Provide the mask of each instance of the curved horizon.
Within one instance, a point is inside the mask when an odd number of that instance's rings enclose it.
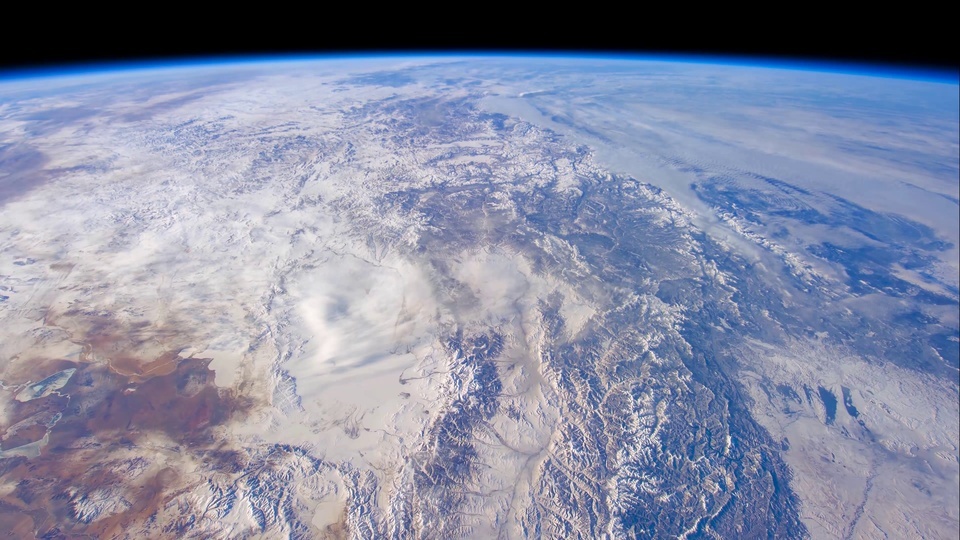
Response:
[[[436,51],[411,49],[398,51],[373,51],[209,54],[110,60],[70,61],[9,68],[0,66],[0,83],[36,79],[91,75],[104,75],[112,73],[211,66],[233,66],[346,60],[486,58],[493,59],[532,59],[547,58],[561,60],[600,60],[634,62],[655,62],[788,70],[794,71],[871,77],[943,84],[960,85],[960,71],[926,66],[830,59],[814,59],[785,56],[781,58],[760,55],[675,53],[669,52],[608,52],[565,50],[462,50]]]

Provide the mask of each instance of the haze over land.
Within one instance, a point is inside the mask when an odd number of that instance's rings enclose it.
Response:
[[[958,291],[960,112],[955,84],[743,67],[592,59],[524,58],[409,58],[197,66],[2,82],[0,95],[0,525],[18,536],[350,537],[429,538],[478,537],[951,537],[959,520]]]

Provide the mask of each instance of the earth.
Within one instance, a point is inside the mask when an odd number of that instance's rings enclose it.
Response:
[[[620,58],[418,56],[330,58],[158,65],[4,77],[0,87],[0,528],[17,538],[951,538],[960,526],[960,208],[960,103],[957,82],[888,74]]]

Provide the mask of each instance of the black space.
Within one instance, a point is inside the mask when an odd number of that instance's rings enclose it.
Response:
[[[92,63],[160,61],[228,56],[466,51],[706,55],[760,60],[858,64],[868,68],[939,72],[940,77],[956,80],[960,63],[957,58],[953,18],[931,12],[911,13],[908,5],[890,13],[839,15],[836,10],[778,5],[776,10],[759,13],[729,13],[722,6],[709,13],[691,4],[650,10],[650,5],[638,6],[639,14],[612,12],[603,6],[579,5],[576,12],[552,10],[550,15],[525,15],[487,5],[449,6],[445,13],[414,13],[399,7],[385,14],[372,4],[356,5],[353,11],[307,13],[284,11],[281,6],[261,5],[256,12],[199,17],[191,11],[156,10],[133,21],[116,14],[101,17],[82,11],[60,15],[60,22],[31,28],[29,23],[8,22],[24,32],[0,33],[0,71],[78,67]]]

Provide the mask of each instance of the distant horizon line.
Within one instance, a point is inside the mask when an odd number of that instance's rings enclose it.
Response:
[[[561,60],[598,60],[671,63],[774,69],[851,75],[956,85],[960,85],[960,70],[944,69],[926,66],[914,66],[866,61],[785,57],[780,58],[761,55],[623,52],[588,51],[524,50],[509,51],[499,50],[453,50],[440,52],[413,50],[391,51],[261,53],[237,53],[182,55],[128,59],[98,59],[87,61],[67,61],[55,64],[11,67],[0,66],[0,83],[49,78],[90,75],[104,75],[117,72],[143,71],[210,66],[227,66],[345,60],[408,59],[527,59],[547,58]]]

